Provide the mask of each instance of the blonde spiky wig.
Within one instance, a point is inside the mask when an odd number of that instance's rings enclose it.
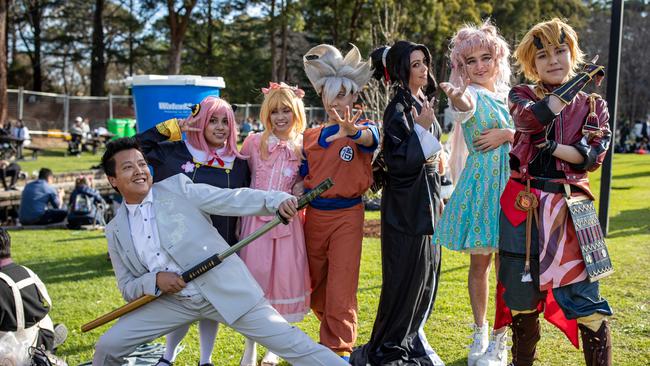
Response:
[[[517,65],[524,74],[526,78],[535,83],[539,83],[540,79],[535,66],[535,56],[539,49],[544,48],[546,52],[550,54],[553,50],[553,48],[558,46],[562,43],[566,43],[569,48],[571,55],[571,63],[572,69],[567,77],[573,77],[584,60],[584,54],[578,44],[578,37],[574,29],[569,25],[558,18],[536,24],[523,38],[515,50],[514,55]]]
[[[293,142],[294,152],[298,157],[302,157],[301,135],[305,128],[306,124],[306,117],[304,104],[300,93],[295,92],[301,89],[293,87],[281,82],[277,87],[271,87],[266,90],[260,112],[260,119],[265,127],[261,137],[260,150],[262,159],[266,160],[268,156],[267,140],[273,129],[271,122],[271,113],[275,110],[284,107],[291,109],[293,117],[293,124],[289,136],[289,140]]]
[[[367,83],[372,75],[371,64],[369,60],[363,60],[357,47],[353,45],[351,50],[343,57],[342,53],[336,48],[330,45],[322,44],[310,49],[303,58],[305,72],[317,93],[323,97],[325,102],[329,104],[333,101],[344,87],[346,94],[359,92]]]

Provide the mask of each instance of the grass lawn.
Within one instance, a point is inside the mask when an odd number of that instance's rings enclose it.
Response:
[[[79,157],[75,156],[66,156],[66,149],[49,149],[41,152],[36,160],[27,160],[18,162],[22,169],[31,177],[37,174],[40,168],[50,168],[55,174],[60,173],[90,169],[91,167],[99,164],[103,150],[94,155],[90,152],[84,152]]]
[[[614,175],[611,204],[611,228],[608,242],[616,271],[614,275],[602,281],[602,293],[609,301],[615,312],[612,321],[615,365],[650,365],[650,288],[646,271],[650,258],[650,156],[616,155],[614,162]],[[55,304],[51,315],[56,322],[65,322],[70,330],[70,336],[59,352],[73,366],[92,357],[93,347],[98,338],[109,326],[105,326],[83,335],[79,329],[82,324],[123,304],[118,292],[110,263],[106,261],[106,242],[101,232],[52,230],[48,231],[12,231],[14,259],[32,268],[46,283]],[[425,328],[430,343],[448,365],[465,365],[470,331],[468,326],[472,321],[466,283],[468,256],[444,250],[442,276],[435,308]],[[359,344],[366,342],[371,332],[381,287],[380,243],[378,239],[365,239],[358,295],[359,305]],[[543,322],[543,333],[539,348],[539,361],[535,365],[584,365],[581,351],[576,351],[556,329]],[[243,337],[223,326],[219,334],[213,359],[217,365],[237,365],[243,348]],[[196,326],[193,325],[176,365],[195,365],[198,359],[198,340]],[[318,323],[311,313],[299,326],[314,339],[318,339]],[[69,159],[80,165],[80,159],[71,157],[52,167],[62,169]],[[492,316],[494,307],[491,303],[488,313]],[[594,174],[591,181],[597,181],[600,175]],[[378,218],[375,212],[368,215]],[[599,185],[594,184],[596,193]]]

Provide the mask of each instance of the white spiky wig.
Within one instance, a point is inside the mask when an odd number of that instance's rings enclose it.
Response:
[[[343,57],[342,53],[336,48],[330,45],[325,44],[321,44],[310,49],[303,58],[305,72],[312,85],[319,95],[323,97],[326,103],[331,103],[339,93],[342,87],[347,93],[357,93],[366,85],[372,75],[371,64],[369,60],[363,60],[357,47],[353,45],[351,50]]]

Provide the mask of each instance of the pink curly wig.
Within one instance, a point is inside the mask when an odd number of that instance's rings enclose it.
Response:
[[[228,121],[228,125],[230,132],[225,144],[226,150],[224,155],[229,156],[235,156],[241,159],[247,158],[240,154],[237,148],[237,143],[238,131],[233,110],[230,104],[224,100],[218,97],[208,96],[201,101],[199,111],[196,115],[185,118],[192,126],[200,129],[200,131],[191,131],[186,133],[187,139],[190,145],[197,149],[201,150],[207,153],[209,157],[215,157],[215,153],[209,146],[204,135],[204,130],[209,121],[212,116],[221,115],[225,114]]]
[[[509,62],[510,52],[508,44],[498,32],[497,28],[488,19],[479,27],[472,25],[466,25],[458,31],[452,39],[450,45],[450,58],[452,66],[452,70],[450,76],[450,82],[455,85],[460,85],[463,79],[467,77],[464,68],[466,57],[471,53],[481,48],[489,50],[494,59],[496,66],[495,89],[500,92],[507,92],[509,89],[511,73]]]
[[[450,46],[450,58],[452,66],[450,77],[450,82],[455,85],[460,85],[467,76],[464,66],[468,55],[480,49],[487,49],[494,59],[496,65],[495,90],[500,93],[507,93],[510,88],[511,69],[509,63],[510,52],[508,44],[498,32],[496,27],[488,19],[479,27],[472,25],[466,25],[458,31],[451,41]],[[463,132],[459,122],[455,122],[448,142],[451,152],[448,161],[451,180],[456,184],[464,167],[466,158],[468,154],[468,150],[464,140]]]

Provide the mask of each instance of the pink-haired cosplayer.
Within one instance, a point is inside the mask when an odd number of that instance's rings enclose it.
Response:
[[[493,333],[492,344],[488,347],[489,326],[486,318],[489,288],[488,278],[492,253],[498,252],[499,236],[499,198],[509,178],[508,155],[514,132],[506,101],[511,72],[508,64],[510,52],[507,44],[490,22],[486,21],[481,27],[466,26],[459,30],[451,41],[450,52],[452,67],[450,82],[439,84],[447,95],[454,117],[454,124],[451,142],[450,173],[455,184],[454,191],[438,223],[433,238],[434,244],[470,254],[470,268],[468,276],[468,287],[475,324],[473,324],[473,338],[468,357],[468,365],[504,365],[507,360],[505,332]]]
[[[210,120],[213,116],[225,116],[227,123],[227,127],[230,132],[222,148],[226,149],[221,153],[225,156],[234,156],[241,159],[245,159],[237,149],[237,143],[238,131],[233,109],[229,103],[222,99],[217,97],[208,96],[198,104],[198,111],[195,104],[191,115],[184,120],[181,124],[186,124],[191,126],[196,129],[186,131],[187,141],[191,146],[204,152],[209,156],[216,158],[214,144],[218,144],[218,142],[211,141],[209,136],[206,137],[206,126],[209,126]]]
[[[233,110],[230,104],[221,98],[209,96],[193,107],[189,116],[184,119],[171,119],[161,123],[152,128],[135,136],[153,170],[153,180],[157,182],[174,175],[184,173],[196,183],[204,183],[223,188],[233,188],[250,187],[250,172],[246,159],[237,149],[237,142],[238,133]],[[219,323],[209,320],[203,320],[199,322],[201,350],[200,365],[211,363],[211,354]],[[237,218],[233,217],[211,216],[213,225],[224,239],[231,245],[237,242]],[[189,329],[189,325],[168,334],[165,354],[158,364],[163,366],[174,361],[176,347]],[[183,131],[187,138],[184,142],[182,136]]]

